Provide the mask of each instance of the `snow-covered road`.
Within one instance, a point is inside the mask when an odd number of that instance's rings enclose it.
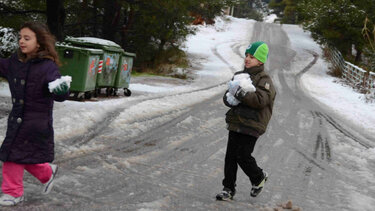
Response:
[[[77,102],[69,101],[55,104],[54,123],[56,138],[56,161],[61,167],[56,183],[56,190],[46,197],[34,192],[39,190],[39,184],[27,174],[25,183],[26,203],[14,210],[34,209],[42,210],[257,210],[290,200],[305,210],[371,210],[375,205],[375,185],[374,179],[375,143],[373,139],[375,121],[361,112],[347,106],[353,103],[366,112],[375,112],[374,105],[361,103],[361,99],[348,88],[332,82],[332,78],[326,75],[327,65],[321,57],[321,49],[297,26],[260,23],[250,20],[230,18],[227,20],[219,19],[215,26],[200,27],[197,35],[191,36],[186,43],[186,50],[193,64],[189,70],[195,80],[185,81],[176,79],[146,78],[136,78],[131,81],[132,96],[91,102]],[[250,41],[263,40],[269,44],[271,51],[267,68],[274,81],[278,93],[271,123],[266,134],[258,141],[254,154],[261,166],[270,173],[270,179],[264,192],[259,198],[249,198],[250,184],[245,175],[239,170],[237,192],[234,203],[216,202],[214,196],[221,188],[227,133],[225,128],[224,115],[227,109],[223,104],[221,98],[234,71],[243,69],[243,53]],[[6,119],[4,115],[10,108],[10,100],[5,100],[8,95],[5,84],[0,84],[0,140],[5,136]],[[356,97],[346,99],[338,96],[350,94]],[[365,118],[369,123],[363,124]],[[338,99],[342,102],[331,102]]]

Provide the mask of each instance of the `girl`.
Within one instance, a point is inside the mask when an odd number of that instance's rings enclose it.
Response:
[[[55,40],[45,25],[37,22],[27,22],[21,28],[19,34],[19,51],[7,59],[0,59],[0,77],[6,78],[9,84],[13,106],[8,118],[8,125],[5,138],[0,149],[0,160],[3,161],[2,172],[3,179],[1,187],[3,194],[0,198],[0,205],[7,206],[16,205],[24,200],[23,181],[23,177],[24,169],[37,178],[40,182],[44,184],[43,193],[46,194],[50,192],[58,169],[56,165],[48,164],[54,160],[54,134],[52,124],[52,118],[53,104],[54,100],[61,102],[65,100],[69,94],[69,81],[60,80],[61,76],[58,69],[59,62],[57,53],[54,47]],[[48,90],[48,85],[52,84],[56,84]]]

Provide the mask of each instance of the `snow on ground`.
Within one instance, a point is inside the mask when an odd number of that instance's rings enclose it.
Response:
[[[270,23],[274,23],[275,19],[277,19],[277,15],[275,14],[270,14],[270,15],[264,18],[264,22]]]
[[[375,146],[374,138],[375,134],[375,115],[375,104],[366,102],[365,96],[355,91],[351,87],[337,82],[341,80],[328,75],[329,65],[322,57],[323,54],[321,49],[310,37],[310,32],[304,32],[299,26],[284,24],[283,28],[287,33],[291,42],[291,46],[297,53],[293,66],[295,67],[294,71],[301,70],[302,68],[297,65],[307,63],[302,61],[310,57],[309,61],[313,61],[311,53],[312,51],[319,54],[320,56],[315,65],[301,77],[301,85],[305,92],[309,94],[313,99],[333,113],[343,122],[349,126],[365,134],[372,141],[371,146]],[[356,143],[338,142],[332,150],[340,164],[338,168],[343,175],[350,175],[355,174],[353,179],[362,181],[357,183],[359,187],[349,186],[345,186],[351,199],[350,206],[355,210],[372,210],[375,205],[375,200],[370,196],[363,195],[360,190],[361,185],[366,186],[372,182],[374,177],[373,168],[375,148],[364,149]],[[352,166],[356,166],[357,170],[353,174]]]
[[[350,87],[342,83],[338,83],[338,79],[327,74],[329,65],[320,55],[320,58],[314,66],[306,73],[301,78],[301,83],[305,90],[314,98],[321,103],[329,108],[335,113],[342,117],[342,121],[350,122],[358,129],[364,131],[374,138],[375,135],[375,115],[370,115],[375,113],[375,103],[367,103],[366,100],[365,95],[357,92]],[[283,24],[283,29],[287,32],[291,42],[292,48],[298,52],[306,53],[306,50],[310,50],[322,55],[322,51],[316,43],[309,37],[310,33],[308,32],[304,32],[301,28],[294,25]]]
[[[108,112],[125,107],[131,112],[132,116],[120,114],[114,123],[120,128],[125,127],[129,122],[129,118],[143,119],[175,107],[187,107],[193,103],[199,102],[224,91],[226,87],[225,82],[229,81],[234,71],[242,69],[244,59],[232,51],[234,45],[243,52],[249,43],[252,28],[255,21],[228,17],[224,19],[218,19],[216,26],[199,26],[196,35],[190,35],[185,43],[185,49],[193,65],[194,80],[190,83],[182,83],[174,85],[170,83],[160,83],[146,84],[139,80],[130,84],[130,89],[134,94],[130,97],[123,97],[109,100],[81,102],[67,101],[55,104],[54,115],[54,125],[57,145],[61,141],[72,136],[86,133],[94,124],[99,124]],[[301,81],[303,87],[313,98],[330,109],[335,113],[341,116],[343,120],[349,122],[370,134],[375,135],[375,103],[366,103],[362,94],[357,93],[350,87],[337,83],[337,79],[327,75],[328,64],[320,58],[317,63],[306,73],[302,76]],[[322,56],[321,49],[311,38],[309,33],[303,31],[300,27],[292,25],[283,25],[283,29],[287,32],[291,42],[291,46],[297,53],[293,72],[299,72],[302,68],[298,66],[307,63],[298,63],[299,55],[303,55],[307,58],[312,58],[307,50],[313,51]],[[190,91],[212,86],[223,82],[223,86],[198,92],[187,97],[176,96],[150,100],[151,98],[168,94]],[[375,161],[375,149],[357,152],[363,155],[354,161],[359,165],[365,165],[370,161]],[[4,140],[7,116],[0,120],[0,140]],[[0,96],[9,98],[10,94],[6,83],[0,83]],[[362,198],[364,204],[370,204],[371,198]],[[342,152],[349,150],[346,146],[336,148]],[[225,56],[226,63],[214,53]],[[357,195],[353,187],[353,198],[363,197]],[[142,102],[133,106],[134,102]],[[148,124],[142,126],[147,128]]]

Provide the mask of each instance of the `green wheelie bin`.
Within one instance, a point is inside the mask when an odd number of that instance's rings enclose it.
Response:
[[[124,52],[121,57],[120,60],[119,66],[114,85],[114,95],[118,95],[118,89],[122,88],[124,90],[124,94],[125,96],[129,96],[131,95],[131,91],[129,90],[129,86],[132,68],[133,66],[133,61],[136,56],[136,54],[127,52]]]
[[[70,97],[78,100],[81,99],[90,99],[96,90],[96,84],[98,72],[99,64],[101,59],[103,55],[103,50],[99,49],[77,47],[71,45],[67,43],[56,43],[56,49],[58,53],[60,61],[62,65],[59,69],[62,75],[68,75],[72,77],[72,82],[70,88],[71,95]]]
[[[102,66],[99,68],[96,83],[96,90],[95,94],[100,94],[102,88],[106,88],[106,95],[108,96],[114,94],[114,84],[116,76],[121,55],[124,53],[124,50],[117,44],[111,41],[98,38],[88,37],[69,37],[65,39],[65,42],[68,42],[75,46],[99,49],[103,50],[102,62],[101,63]]]

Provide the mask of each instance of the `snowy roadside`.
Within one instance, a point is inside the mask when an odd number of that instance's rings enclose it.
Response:
[[[298,66],[301,68],[294,68],[295,71],[304,67],[309,62],[313,60],[312,51],[318,54],[319,58],[312,68],[301,76],[300,83],[303,91],[329,112],[334,114],[335,118],[344,123],[356,132],[360,132],[366,136],[365,139],[370,142],[372,147],[375,147],[375,115],[375,103],[370,103],[366,102],[365,95],[357,92],[354,89],[339,82],[341,80],[327,74],[329,65],[322,57],[323,53],[319,46],[311,39],[308,32],[304,32],[300,27],[293,25],[283,25],[283,29],[287,32],[293,49],[298,52],[294,60],[294,67]],[[371,196],[363,193],[362,187],[373,191],[372,185],[374,176],[373,169],[373,164],[375,160],[375,148],[371,148],[366,148],[355,142],[347,142],[339,139],[339,142],[335,143],[332,152],[336,157],[333,167],[343,174],[353,179],[353,185],[344,184],[345,194],[349,196],[348,202],[353,210],[372,210],[375,205],[375,199]],[[356,133],[356,136],[362,136]],[[332,133],[331,136],[336,136]]]
[[[366,102],[366,96],[357,92],[352,88],[342,83],[339,83],[340,79],[331,76],[327,73],[329,65],[322,57],[323,54],[321,48],[311,39],[302,38],[309,36],[310,32],[304,32],[301,28],[294,25],[290,25],[284,24],[283,28],[288,34],[293,48],[297,51],[311,50],[319,54],[320,58],[314,66],[306,73],[301,77],[301,84],[307,93],[316,100],[337,115],[341,117],[341,121],[348,123],[359,131],[363,131],[369,137],[375,137],[375,115],[371,115],[375,113],[375,103]],[[375,140],[373,140],[375,146]]]

